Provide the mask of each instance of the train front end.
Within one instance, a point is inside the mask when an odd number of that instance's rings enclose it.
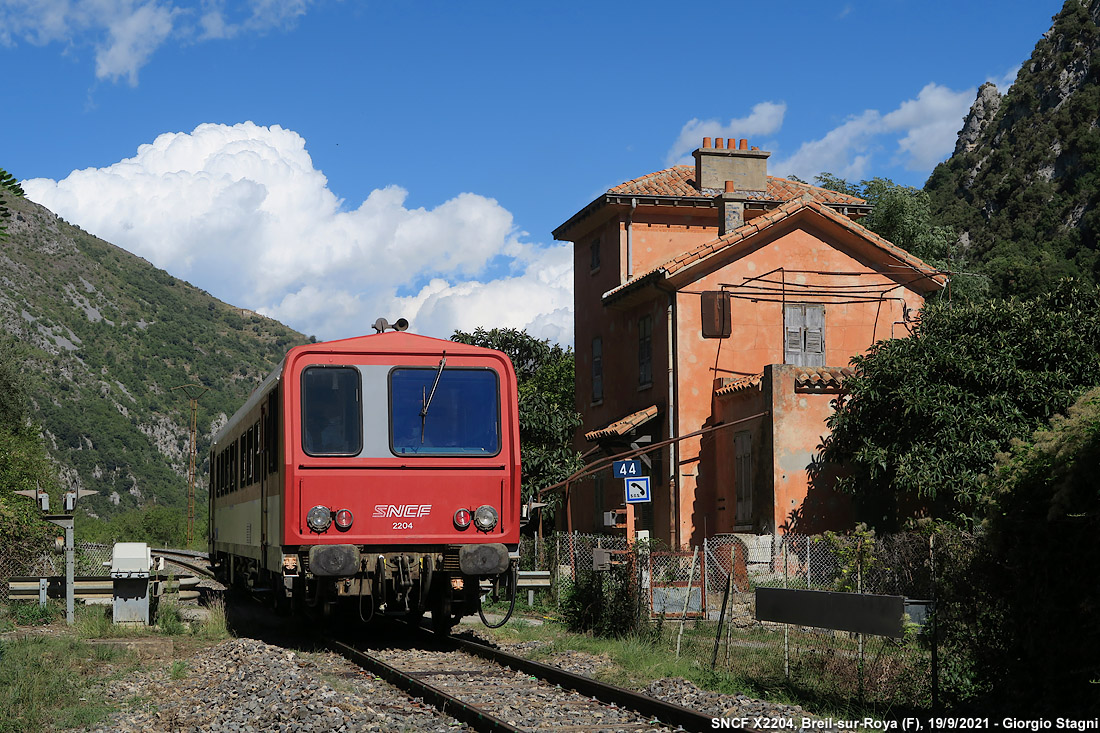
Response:
[[[281,591],[297,604],[329,613],[341,606],[367,620],[375,614],[414,616],[430,610],[436,629],[446,630],[461,617],[477,611],[481,583],[509,577],[519,544],[520,493],[518,408],[515,375],[509,359],[501,352],[399,332],[298,347],[287,354],[282,381],[285,447],[282,518]]]

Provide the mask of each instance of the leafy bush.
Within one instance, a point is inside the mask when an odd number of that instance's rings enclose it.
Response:
[[[1013,440],[1025,438],[1057,413],[1066,409],[1084,390],[1100,382],[1100,287],[1066,279],[1052,292],[1030,301],[1009,300],[959,306],[929,304],[912,338],[877,342],[866,355],[853,358],[859,374],[845,382],[848,395],[827,422],[832,434],[825,440],[822,459],[851,469],[837,486],[855,496],[862,519],[877,529],[892,529],[921,512],[963,523],[977,522],[984,514],[990,490],[985,478],[993,472],[998,454],[1008,450]]]
[[[591,633],[599,637],[618,638],[629,636],[646,636],[651,630],[646,609],[640,594],[633,561],[613,565],[609,571],[595,571],[585,567],[578,568],[576,582],[569,587],[562,604],[562,617],[569,630],[578,633]]]
[[[947,566],[943,590],[954,615],[942,622],[945,644],[958,651],[956,668],[949,668],[947,680],[957,698],[979,702],[989,711],[1035,715],[1100,714],[1100,697],[1096,693],[1096,680],[1100,678],[1100,628],[1097,624],[1100,590],[1091,574],[1100,564],[1100,489],[1095,476],[1100,462],[1100,387],[1082,396],[1065,416],[1053,420],[1050,427],[1037,431],[1029,443],[1018,442],[1011,455],[1004,455],[991,482],[993,504],[980,539],[966,555]]]

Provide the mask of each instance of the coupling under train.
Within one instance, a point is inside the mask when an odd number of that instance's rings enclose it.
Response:
[[[444,633],[463,616],[479,612],[483,584],[496,593],[515,592],[515,568],[520,538],[520,448],[516,376],[509,358],[501,352],[407,333],[402,319],[394,331],[380,318],[373,335],[294,347],[214,438],[210,456],[210,558],[223,583],[269,597],[276,608],[326,615],[343,610],[367,621],[377,615],[417,616],[429,610],[436,630]]]

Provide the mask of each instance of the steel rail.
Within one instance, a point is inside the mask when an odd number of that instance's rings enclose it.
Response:
[[[153,556],[164,558],[166,561],[189,570],[195,574],[211,579],[215,578],[213,571],[192,561],[193,560],[198,560],[202,561],[207,559],[205,554],[195,554],[172,550],[155,549],[150,551]]]
[[[422,698],[432,706],[476,730],[486,732],[523,733],[524,729],[512,725],[482,710],[405,673],[375,657],[337,640],[327,638],[322,641],[328,648],[370,671],[408,694]]]
[[[472,640],[450,637],[448,641],[468,652],[497,663],[502,664],[603,702],[632,710],[645,716],[654,718],[667,725],[681,728],[686,731],[712,731],[714,717],[676,704],[667,702],[588,677],[570,672],[560,668],[514,655]]]

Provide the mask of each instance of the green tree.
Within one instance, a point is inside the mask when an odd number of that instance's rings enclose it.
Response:
[[[966,273],[967,264],[958,247],[958,236],[953,228],[940,224],[932,212],[932,206],[929,196],[925,191],[896,183],[889,179],[877,177],[855,184],[826,172],[814,177],[817,184],[825,188],[865,199],[873,208],[871,214],[859,222],[897,246],[918,257],[933,267],[952,273],[952,298],[968,300],[983,300],[988,297],[989,281],[988,277]]]
[[[3,169],[0,169],[0,239],[6,238],[6,221],[11,215],[6,205],[5,196],[15,196],[22,197],[24,193],[16,178]]]
[[[912,338],[877,342],[866,355],[853,358],[858,374],[846,382],[847,395],[827,422],[832,434],[824,441],[822,460],[847,466],[847,474],[837,486],[855,497],[862,519],[878,529],[892,529],[923,508],[941,518],[968,524],[980,517],[990,494],[985,477],[992,472],[997,456],[1064,410],[1086,389],[1100,383],[1100,287],[1065,279],[1052,292],[1030,301],[1011,300],[959,305],[929,304]]]
[[[13,557],[30,555],[44,547],[52,533],[49,525],[42,521],[39,509],[33,501],[13,493],[17,491],[40,489],[58,498],[56,479],[36,427],[30,423],[21,368],[21,351],[15,342],[3,339],[0,343],[0,551]]]
[[[186,544],[187,513],[185,508],[150,505],[117,514],[107,520],[83,516],[76,526],[79,541],[109,543],[123,541],[146,542],[159,547],[185,548]],[[200,540],[195,544],[200,547],[204,544],[202,540],[205,534],[205,521],[196,521],[196,529]]]
[[[457,331],[450,337],[454,341],[501,351],[509,356],[515,369],[518,383],[523,493],[525,501],[536,490],[565,479],[583,465],[580,456],[572,447],[574,432],[580,424],[580,417],[575,410],[575,390],[574,359],[572,349],[534,338],[521,330],[507,328],[487,330],[479,327],[472,333]],[[553,507],[548,507],[547,517],[553,514]]]

